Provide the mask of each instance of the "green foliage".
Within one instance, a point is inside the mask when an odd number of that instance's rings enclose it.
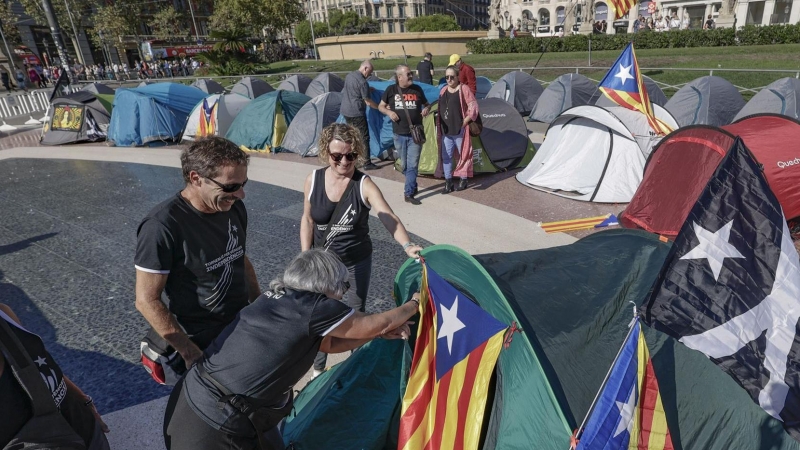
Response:
[[[300,0],[215,0],[214,7],[214,13],[211,17],[211,28],[220,31],[233,31],[242,30],[249,36],[261,36],[264,28],[275,30],[283,30],[304,19],[305,15]]]
[[[104,43],[121,46],[119,36],[135,34],[137,29],[134,26],[135,21],[127,16],[134,16],[127,13],[128,7],[118,2],[113,4],[99,7],[93,17],[94,27],[88,30],[90,37],[95,44],[102,48]],[[120,54],[124,54],[124,50]]]
[[[19,17],[13,12],[11,7],[12,3],[11,2],[7,2],[0,5],[0,23],[6,39],[10,45],[18,45],[22,43],[21,37],[18,26],[15,24],[19,21]]]
[[[406,21],[406,29],[410,32],[423,32],[446,31],[459,31],[461,28],[452,15],[435,14],[431,15],[412,18]]]
[[[186,17],[171,5],[164,7],[154,14],[148,23],[157,39],[170,41],[176,39],[183,40],[189,38],[189,28],[186,24]]]
[[[249,45],[249,42],[246,35],[243,30],[233,29],[235,30],[223,31],[212,31],[209,35],[210,38],[216,40],[216,42],[213,47],[216,52],[226,52],[243,53]]]
[[[294,36],[298,43],[302,47],[308,47],[313,45],[312,40],[311,27],[308,21],[302,21],[295,26]],[[324,22],[313,22],[314,38],[319,38],[329,36],[329,30],[328,25]]]
[[[328,22],[330,25],[330,31],[325,35],[335,35],[339,36],[344,35],[362,34],[378,32],[379,28],[378,22],[371,18],[365,17],[361,17],[354,11],[348,11],[344,12],[336,10],[329,15]],[[316,35],[317,29],[315,25],[315,37],[321,37]]]
[[[741,46],[800,43],[800,25],[786,25],[756,26],[748,25],[736,31],[731,28],[719,28],[711,30],[684,30],[659,33],[649,32],[642,32],[634,34],[591,35],[592,51],[609,50],[622,50],[632,39],[637,49],[650,49]],[[475,40],[467,43],[467,47],[470,52],[477,54],[521,53],[538,53],[547,48],[547,52],[572,52],[588,50],[589,35],[573,35],[560,38],[540,37],[523,37],[515,39]]]

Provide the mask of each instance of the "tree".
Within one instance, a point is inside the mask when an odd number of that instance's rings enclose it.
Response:
[[[73,54],[80,55],[80,48],[75,35],[79,35],[85,28],[81,18],[86,16],[90,16],[94,3],[92,0],[57,0],[52,2],[53,12],[62,30],[62,36],[66,42],[72,42]],[[32,18],[38,23],[43,24],[47,24],[41,0],[18,0],[24,9],[26,14]],[[5,4],[10,8],[11,1]],[[68,3],[70,13],[66,12]],[[74,23],[75,30],[71,27]]]
[[[187,39],[189,36],[189,27],[186,26],[186,19],[185,15],[179,12],[171,5],[161,9],[153,15],[148,24],[152,30],[154,35],[157,39],[170,41],[174,39]]]
[[[331,30],[335,35],[356,34],[352,31],[355,31],[359,23],[359,15],[354,11],[349,11],[343,12],[339,10],[333,10],[328,17],[328,23],[330,24]]]
[[[450,15],[434,14],[435,15],[424,16],[408,19],[406,22],[406,29],[411,32],[454,31],[459,31],[461,28],[456,21],[455,18]]]
[[[305,47],[309,47],[313,45],[311,32],[311,28],[308,21],[302,21],[295,26],[295,31],[294,36],[300,46]],[[327,23],[323,22],[313,22],[314,30],[314,38],[319,38],[329,36],[328,31],[329,29]]]
[[[22,42],[18,26],[16,25],[20,18],[12,11],[11,2],[7,2],[0,5],[0,26],[1,26],[6,39],[10,46],[20,45]],[[1,51],[5,52],[4,47]]]
[[[209,37],[217,41],[214,45],[214,50],[218,52],[228,52],[243,53],[249,45],[249,42],[246,35],[243,30],[232,30],[230,31],[212,31]]]
[[[126,18],[126,7],[119,3],[99,7],[93,17],[94,27],[89,30],[90,37],[96,45],[102,48],[106,44],[116,45],[121,54],[124,54],[124,50],[121,46],[120,36],[134,34],[138,35],[130,19]]]
[[[211,26],[214,30],[223,31],[243,30],[247,36],[261,36],[264,29],[283,30],[306,18],[300,0],[215,0],[214,13],[211,18]]]

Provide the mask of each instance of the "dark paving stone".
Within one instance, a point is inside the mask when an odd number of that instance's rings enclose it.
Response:
[[[184,184],[179,169],[133,164],[80,161],[13,159],[0,162],[0,258],[0,302],[9,304],[28,328],[42,336],[50,351],[69,376],[95,398],[101,412],[106,413],[167,395],[170,391],[154,383],[140,366],[138,344],[148,325],[134,307],[135,271],[133,267],[137,225],[150,209],[178,192]],[[302,193],[252,181],[247,187],[246,203],[249,219],[247,252],[254,265],[262,287],[267,288],[269,281],[281,274],[284,267],[300,250],[299,228],[303,202]],[[367,307],[368,312],[378,312],[394,307],[392,291],[396,271],[407,257],[376,217],[370,217],[370,226],[374,244],[373,271]],[[412,237],[417,243],[428,244],[417,237]]]

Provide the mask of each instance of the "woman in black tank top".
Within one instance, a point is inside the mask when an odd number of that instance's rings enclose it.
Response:
[[[306,178],[304,193],[304,210],[300,229],[301,251],[315,247],[325,247],[337,254],[347,266],[350,273],[349,283],[353,286],[341,301],[364,313],[371,274],[372,244],[369,235],[369,211],[374,209],[383,224],[401,246],[408,257],[417,258],[422,248],[411,241],[405,228],[386,201],[377,185],[366,175],[356,169],[368,161],[367,152],[358,130],[349,125],[334,123],[323,129],[319,144],[319,158],[327,167],[316,170]],[[325,368],[326,354],[320,353],[314,365],[314,375],[319,374]],[[337,213],[337,217],[332,217],[339,202],[345,202]],[[342,198],[352,180],[354,184],[347,196]],[[333,227],[329,233],[328,228],[332,223]]]

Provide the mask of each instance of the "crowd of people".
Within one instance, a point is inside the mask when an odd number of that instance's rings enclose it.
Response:
[[[676,30],[687,30],[692,28],[690,17],[686,13],[681,20],[675,11],[671,15],[658,15],[647,17],[641,16],[634,22],[633,29],[634,32],[640,32],[649,31],[662,32]],[[704,30],[714,29],[715,23],[711,15],[709,15],[703,25]]]

